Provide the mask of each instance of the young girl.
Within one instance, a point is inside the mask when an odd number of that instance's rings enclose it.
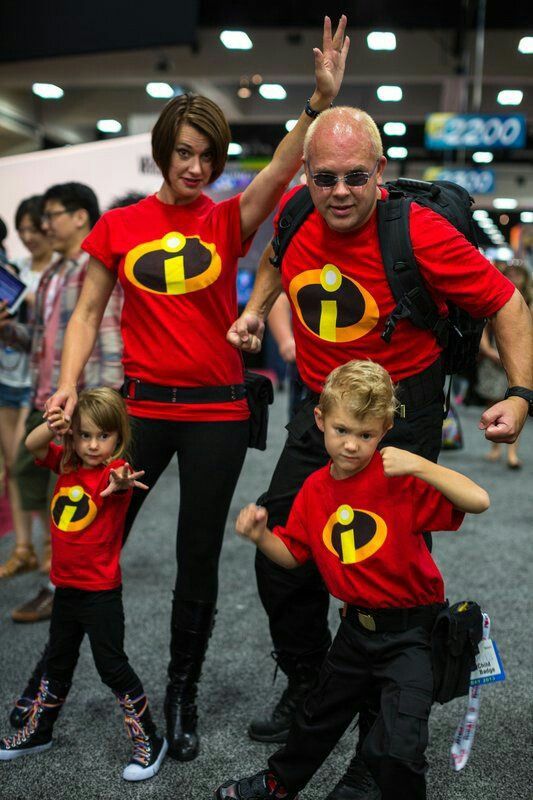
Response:
[[[133,756],[123,772],[123,778],[130,781],[144,780],[156,774],[167,750],[167,741],[157,736],[141,682],[129,663],[123,648],[124,628],[120,566],[119,562],[125,517],[134,487],[148,488],[138,480],[145,472],[133,472],[123,457],[131,440],[129,422],[123,399],[111,388],[98,388],[82,392],[70,426],[59,407],[52,409],[47,421],[28,434],[26,445],[40,464],[60,474],[51,503],[52,564],[51,579],[56,587],[50,630],[50,643],[45,672],[23,728],[15,735],[0,740],[0,760],[10,760],[26,754],[37,753],[51,748],[53,726],[68,693],[84,635],[88,634],[96,667],[103,682],[112,689],[123,711],[126,728],[133,744]],[[64,436],[64,446],[57,446],[52,440],[59,435]]]

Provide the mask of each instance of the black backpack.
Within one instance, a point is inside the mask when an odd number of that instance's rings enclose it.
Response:
[[[417,327],[432,331],[443,350],[442,356],[445,373],[452,374],[469,369],[475,364],[481,336],[486,320],[475,319],[452,303],[448,303],[449,313],[447,317],[440,316],[436,305],[424,284],[413,253],[409,230],[409,217],[410,205],[413,200],[444,217],[477,248],[477,241],[470,207],[474,201],[466,190],[455,183],[444,181],[430,182],[401,178],[383,185],[389,192],[388,200],[377,202],[379,242],[386,276],[397,305],[387,320],[382,337],[387,343],[391,340],[398,320],[407,319]],[[308,188],[304,187],[291,197],[283,209],[278,224],[278,232],[271,242],[275,254],[270,263],[280,268],[284,254],[293,236],[314,208]]]

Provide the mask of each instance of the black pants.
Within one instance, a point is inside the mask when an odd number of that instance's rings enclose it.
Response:
[[[378,633],[365,631],[343,620],[322,668],[318,685],[311,691],[291,727],[287,744],[269,759],[269,766],[289,791],[298,791],[304,787],[337,743],[357,712],[363,708],[369,695],[379,692],[379,714],[364,740],[361,753],[381,790],[383,800],[426,800],[425,776],[427,765],[424,755],[428,739],[428,721],[431,705],[433,684],[429,630],[419,626],[400,633]]]
[[[80,645],[86,633],[88,635],[95,664],[102,682],[115,691],[125,693],[141,682],[129,663],[124,650],[124,616],[122,600],[122,587],[114,589],[103,591],[88,591],[70,588],[57,588],[55,592],[50,629],[49,650],[46,668],[47,677],[63,683],[70,683],[78,660]]]
[[[328,622],[329,594],[313,561],[309,561],[297,568],[288,570],[277,565],[257,549],[255,565],[259,595],[269,619],[270,630],[275,650],[290,657],[304,660],[312,654],[326,651],[331,641]],[[305,480],[311,473],[325,465],[329,457],[325,449],[323,435],[314,424],[313,409],[317,403],[306,401],[287,427],[289,435],[276,467],[268,491],[258,499],[258,504],[268,508],[269,528],[286,523],[294,498]],[[405,418],[396,418],[393,427],[382,440],[381,447],[393,445],[436,461],[440,450],[444,399],[440,396],[422,409],[407,411]]]
[[[179,469],[180,503],[177,530],[176,553],[178,566],[175,591],[183,599],[215,603],[218,590],[218,565],[226,521],[231,501],[246,453],[248,438],[248,421],[202,423],[178,422],[150,419],[132,418],[134,446],[133,461],[135,468],[146,470],[142,480],[149,486],[149,492],[135,489],[126,519],[125,537],[129,531],[142,504],[173,456],[177,454]]]

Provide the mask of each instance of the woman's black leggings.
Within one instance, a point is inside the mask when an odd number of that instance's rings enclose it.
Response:
[[[246,455],[249,425],[248,421],[214,422],[179,422],[152,419],[132,418],[133,442],[133,466],[146,471],[142,481],[152,489],[176,452],[179,469],[180,501],[177,531],[177,562],[176,595],[184,599],[208,602],[216,602],[218,587],[218,565],[226,521],[235,487]],[[149,492],[135,489],[126,519],[125,539],[141,506]]]

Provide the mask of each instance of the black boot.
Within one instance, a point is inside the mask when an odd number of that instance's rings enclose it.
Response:
[[[171,629],[170,661],[168,669],[169,683],[167,687],[164,707],[167,726],[167,736],[169,747],[169,755],[179,761],[189,761],[198,757],[199,743],[196,729],[197,723],[196,695],[202,666],[214,623],[215,604],[196,601],[188,601],[175,596],[173,605]]]
[[[48,679],[45,674],[41,680],[39,688],[28,715],[26,724],[13,736],[4,738],[0,742],[0,760],[11,760],[25,755],[34,754],[47,750],[52,747],[52,737],[53,727],[70,688],[70,684],[65,684]]]
[[[381,800],[381,793],[368,768],[358,753],[352,759],[344,775],[325,800]]]
[[[252,720],[248,729],[249,737],[257,741],[279,743],[286,743],[290,727],[296,711],[300,707],[308,693],[317,681],[322,663],[327,651],[311,654],[298,658],[274,651],[272,655],[277,663],[276,672],[278,667],[288,676],[288,684],[270,715]]]
[[[118,700],[124,715],[124,721],[127,733],[132,742],[133,748],[132,756],[128,764],[123,771],[122,776],[127,781],[141,781],[153,777],[158,771],[167,751],[168,747],[166,740],[158,736],[151,715],[147,699],[140,683],[130,691],[125,693],[113,692]]]
[[[48,641],[41,655],[25,688],[20,696],[17,700],[14,707],[11,712],[9,718],[10,723],[13,728],[20,729],[25,726],[34,702],[38,693],[40,684],[42,677],[46,670],[46,665],[49,649]]]

